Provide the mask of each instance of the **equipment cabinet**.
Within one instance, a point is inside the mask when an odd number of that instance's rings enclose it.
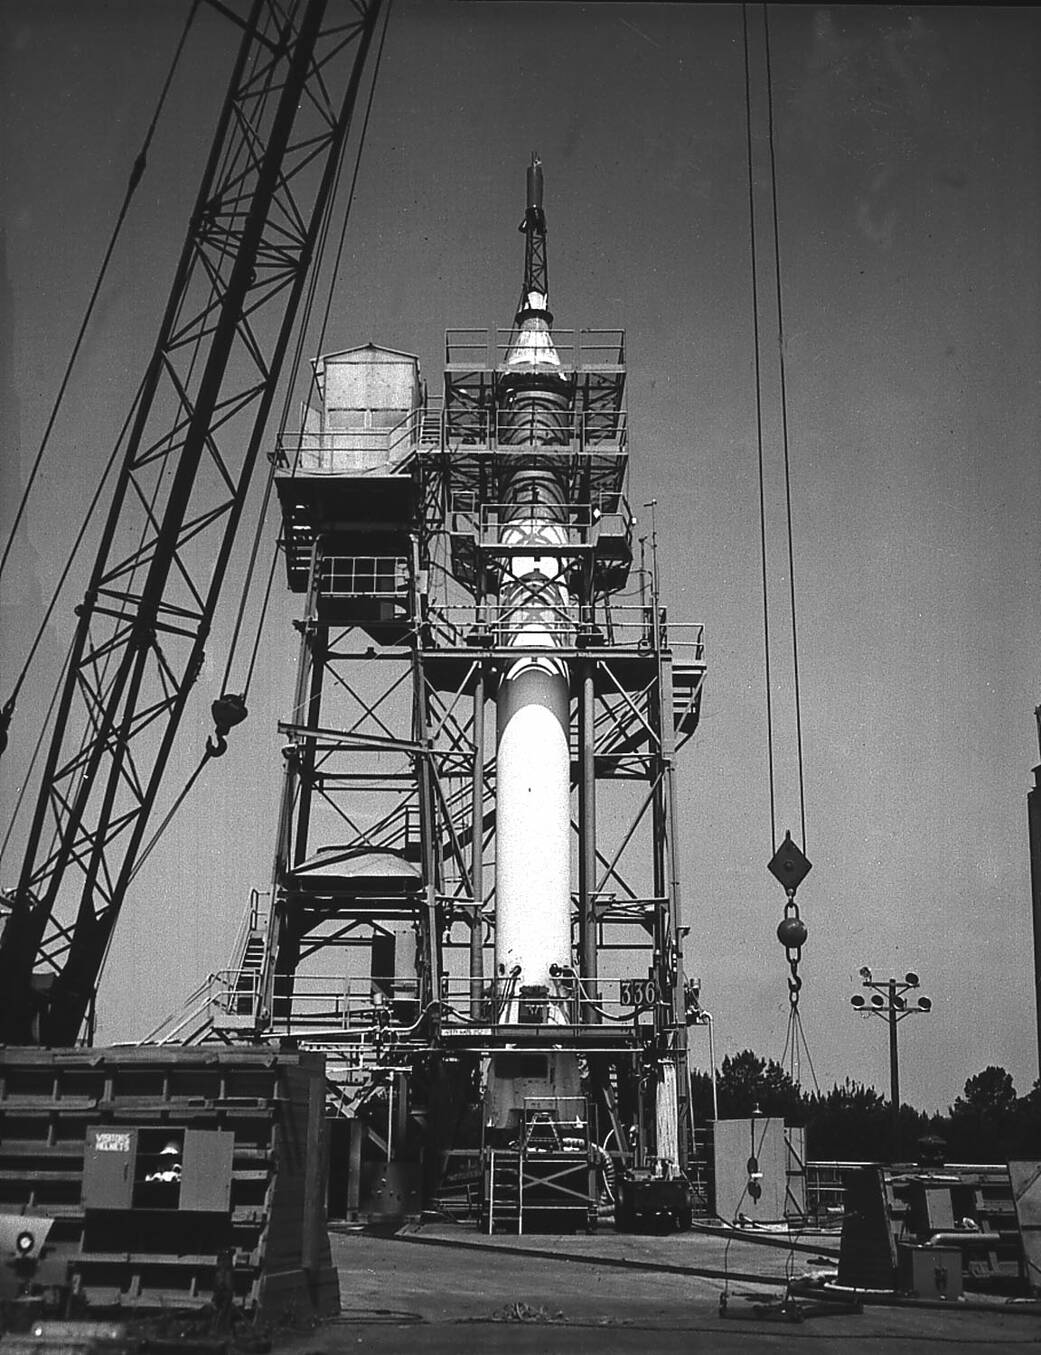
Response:
[[[235,1134],[220,1130],[168,1127],[152,1129],[133,1126],[96,1126],[88,1129],[84,1157],[82,1201],[86,1210],[173,1210],[227,1214],[230,1207]]]

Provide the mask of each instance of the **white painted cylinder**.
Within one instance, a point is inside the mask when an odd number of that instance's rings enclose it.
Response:
[[[506,369],[527,379],[510,388],[500,410],[500,437],[518,451],[517,471],[503,485],[499,540],[507,548],[499,590],[499,627],[503,647],[530,651],[512,662],[503,674],[497,696],[496,827],[496,963],[503,1021],[518,1021],[521,989],[535,987],[546,990],[545,1020],[554,1024],[572,1020],[567,1001],[571,963],[571,882],[570,695],[567,663],[552,654],[572,643],[572,599],[565,584],[566,552],[570,538],[565,485],[550,465],[525,460],[525,449],[562,446],[568,435],[570,413],[567,390],[559,384],[560,360],[553,343],[543,295],[530,293],[531,310],[512,339]],[[526,384],[537,375],[540,385]]]
[[[569,967],[571,955],[569,690],[567,676],[558,660],[540,659],[519,660],[502,679],[497,698],[496,912],[496,968],[501,977],[516,976],[515,993],[523,985],[545,985],[553,995],[561,987],[550,973],[551,966]]]

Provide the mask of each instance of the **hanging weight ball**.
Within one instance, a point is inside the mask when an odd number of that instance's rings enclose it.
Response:
[[[777,929],[777,936],[782,945],[787,949],[799,949],[805,943],[808,934],[806,926],[800,917],[786,916],[782,920]]]

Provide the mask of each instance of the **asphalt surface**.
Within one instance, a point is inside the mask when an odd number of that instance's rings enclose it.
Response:
[[[342,1313],[312,1330],[279,1334],[277,1355],[333,1355],[347,1351],[457,1355],[492,1351],[523,1355],[630,1355],[798,1350],[853,1352],[962,1350],[986,1353],[1041,1346],[1041,1320],[1035,1307],[991,1301],[980,1311],[975,1303],[928,1306],[867,1305],[861,1313],[829,1311],[792,1324],[778,1312],[788,1270],[796,1276],[834,1266],[835,1238],[803,1239],[805,1250],[694,1233],[660,1237],[630,1237],[605,1230],[591,1237],[482,1237],[471,1226],[412,1226],[384,1236],[362,1231],[333,1234],[333,1257],[340,1274]],[[726,1317],[720,1317],[720,1294],[727,1293]]]

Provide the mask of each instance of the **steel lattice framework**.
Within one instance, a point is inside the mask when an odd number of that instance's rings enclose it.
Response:
[[[637,1126],[643,1153],[654,1144],[652,1080],[664,1062],[685,1070],[686,999],[682,967],[674,782],[676,752],[697,728],[705,669],[701,626],[670,624],[649,570],[631,598],[631,520],[625,497],[628,460],[624,349],[620,334],[555,335],[575,388],[569,435],[560,445],[502,443],[494,394],[501,341],[471,330],[448,334],[444,403],[428,397],[393,431],[287,433],[277,453],[289,585],[304,598],[294,709],[283,724],[285,773],[270,910],[254,906],[231,965],[208,994],[202,1038],[294,1038],[327,1051],[335,1110],[363,1117],[380,1153],[396,1155],[407,1136],[401,1116],[422,1105],[426,1085],[415,1073],[447,1053],[466,1064],[502,1049],[541,1050],[561,1040],[587,1057],[602,1127]],[[518,1025],[507,1020],[511,980],[489,964],[495,930],[496,758],[490,711],[504,667],[526,651],[509,632],[511,610],[538,607],[545,626],[562,637],[553,653],[570,671],[574,972],[568,1025]],[[489,584],[513,547],[502,540],[500,484],[519,463],[549,471],[567,487],[567,529],[556,551],[572,574],[572,604],[518,591],[504,603]],[[685,1071],[678,1084],[681,1131],[689,1130]],[[321,367],[366,356],[361,348],[319,359]],[[406,357],[370,346],[373,361]]]
[[[380,8],[380,0],[326,6],[325,0],[254,0],[247,16],[228,91],[158,335],[136,402],[112,502],[78,619],[11,917],[0,942],[0,1041],[72,1044],[80,1034],[189,693],[196,678],[303,291],[331,195]],[[47,988],[31,980],[40,969],[53,977]]]

